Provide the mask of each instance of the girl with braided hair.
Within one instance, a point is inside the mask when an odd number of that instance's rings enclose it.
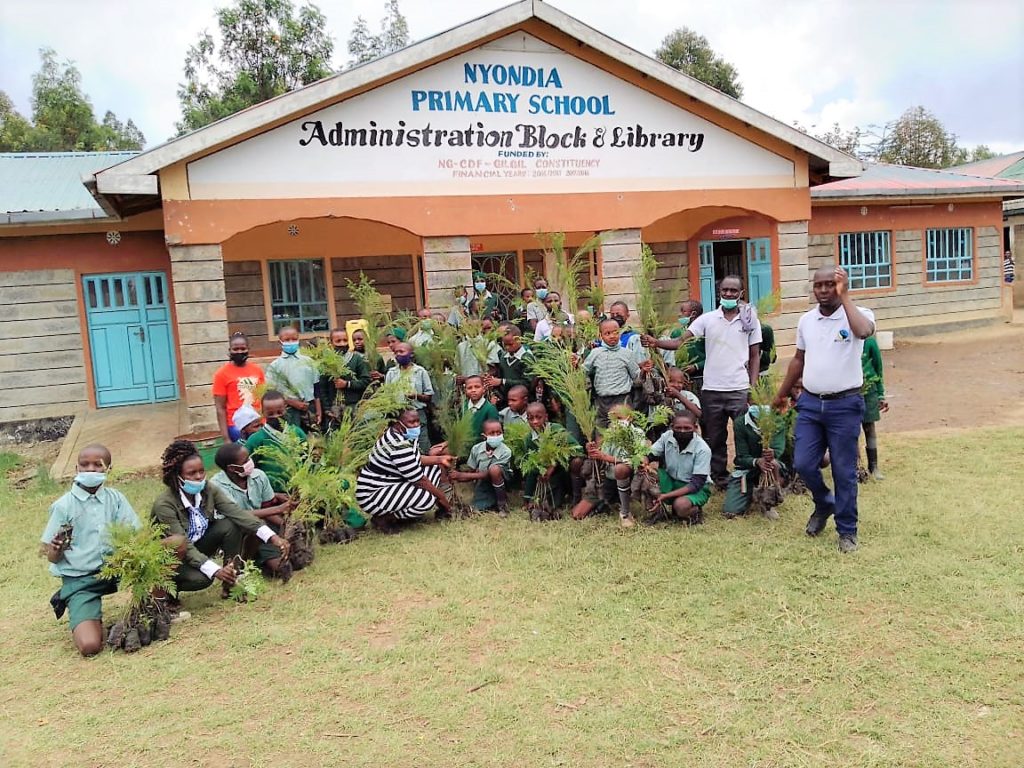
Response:
[[[166,527],[168,534],[166,542],[175,548],[181,562],[174,579],[178,592],[206,589],[215,580],[222,581],[222,596],[227,596],[236,576],[230,560],[240,554],[245,533],[254,533],[262,541],[280,549],[282,558],[288,558],[290,547],[288,541],[278,535],[254,515],[235,504],[221,488],[207,482],[203,462],[193,443],[186,440],[175,440],[165,450],[162,457],[163,484],[168,487],[154,502],[151,513],[153,519]],[[218,549],[223,550],[225,566],[221,566],[212,559]]]

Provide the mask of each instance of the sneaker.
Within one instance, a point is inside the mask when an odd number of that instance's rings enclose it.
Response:
[[[885,479],[885,475],[876,469],[871,474],[871,478],[875,481],[881,481]]]
[[[635,527],[635,522],[632,516],[627,517],[620,517],[620,523],[621,527],[626,528],[631,528]]]
[[[805,531],[808,536],[814,537],[820,534],[826,526],[828,519],[831,515],[829,512],[822,512],[816,511],[809,517]]]
[[[841,553],[846,554],[854,552],[858,549],[857,536],[854,534],[848,534],[844,535],[840,535],[838,541],[838,548]]]
[[[763,513],[764,517],[771,521],[777,521],[781,518],[775,507],[767,507]]]
[[[498,517],[504,519],[509,517],[509,510],[507,506],[499,506],[498,511]]]

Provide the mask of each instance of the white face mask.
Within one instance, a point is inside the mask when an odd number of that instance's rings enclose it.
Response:
[[[628,419],[618,419],[617,421],[619,425],[624,426],[622,427],[630,426],[632,422]]]

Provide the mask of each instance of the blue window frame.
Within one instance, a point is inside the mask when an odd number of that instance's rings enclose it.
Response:
[[[957,282],[973,280],[973,228],[944,228],[926,230],[926,282]]]
[[[307,260],[268,261],[273,326],[275,333],[281,326],[291,323],[296,325],[301,333],[310,333],[328,331],[331,325],[328,309],[327,290],[323,260]]]
[[[851,290],[866,290],[890,288],[892,284],[891,238],[889,231],[874,231],[870,232],[839,233],[840,264],[849,274],[849,286]]]

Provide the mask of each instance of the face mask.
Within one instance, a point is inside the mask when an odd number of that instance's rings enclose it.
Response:
[[[432,325],[432,319],[423,319],[420,324],[422,329],[427,330],[431,329]]]
[[[610,350],[614,350],[618,348],[620,346],[616,343],[617,344],[610,344],[606,342],[602,342],[603,347],[606,349]]]
[[[474,287],[477,292],[484,292],[486,289],[486,282],[475,282]]]
[[[612,318],[618,325],[621,329],[625,324],[625,319],[619,316],[613,316]]]
[[[286,354],[290,355],[298,353],[300,343],[296,341],[294,342],[281,342],[282,351]]]
[[[282,430],[282,421],[280,417],[267,417],[265,420],[266,425],[278,431]]]
[[[409,354],[404,354],[400,355],[396,355],[395,358],[396,361],[399,366],[404,367],[412,363],[413,359],[413,355]]]
[[[245,353],[240,352],[236,353],[230,353],[229,357],[232,362],[237,365],[240,366],[244,365],[249,357],[249,355],[246,351]]]
[[[738,299],[724,299],[724,298],[720,300],[720,304],[721,308],[729,310],[735,309],[738,305]]]
[[[492,435],[485,438],[487,446],[493,449],[504,443],[504,435]]]
[[[198,481],[181,479],[182,489],[186,494],[193,495],[199,494],[206,488],[206,481],[205,477],[203,479]]]
[[[694,433],[692,432],[683,432],[674,430],[673,434],[680,448],[686,448],[692,440]]]
[[[413,443],[417,442],[420,435],[421,429],[420,425],[415,427],[406,427],[405,437],[408,441]]]
[[[74,483],[84,488],[97,488],[105,482],[107,475],[103,472],[80,472],[75,476]]]
[[[547,288],[538,288],[535,293],[537,298],[541,300],[545,299],[549,292]]]
[[[255,468],[254,460],[251,458],[241,465],[230,465],[237,469],[239,474],[245,477],[251,476]]]
[[[617,422],[619,425],[623,427],[627,427],[631,425],[631,421],[628,419],[618,419]]]
[[[690,319],[687,315],[687,317],[680,317],[678,321],[680,326],[684,327],[684,328],[688,326],[690,321]]]

